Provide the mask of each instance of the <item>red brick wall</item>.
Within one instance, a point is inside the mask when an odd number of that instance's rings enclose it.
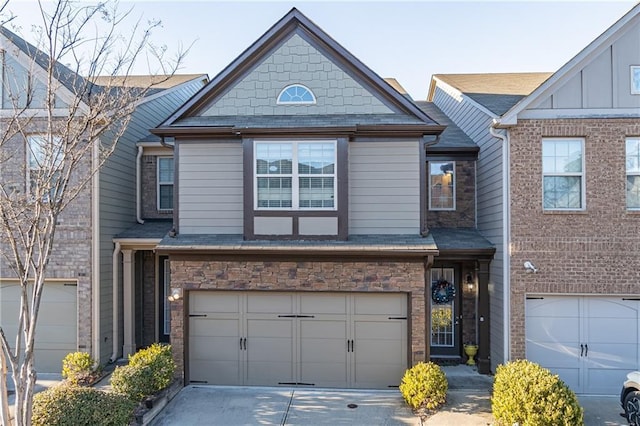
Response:
[[[510,131],[511,203],[511,334],[511,358],[525,357],[525,298],[527,293],[592,294],[640,294],[640,213],[626,211],[625,137],[640,135],[640,119],[568,119],[564,120],[523,120]],[[545,212],[542,208],[542,158],[541,141],[543,137],[584,137],[586,196],[586,210],[578,212]],[[522,263],[532,261],[540,271],[536,274],[526,273]]]
[[[182,286],[185,291],[194,290],[273,290],[296,291],[399,292],[409,293],[410,334],[409,338],[411,354],[413,363],[425,360],[425,271],[423,262],[410,263],[400,262],[309,262],[219,261],[212,257],[210,260],[190,260],[173,257],[171,261],[172,287]],[[184,308],[182,299],[172,304],[171,340],[175,358],[180,372],[184,370]]]

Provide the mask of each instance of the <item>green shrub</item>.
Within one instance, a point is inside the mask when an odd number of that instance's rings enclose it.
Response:
[[[111,385],[115,392],[125,395],[135,401],[141,401],[147,396],[151,395],[167,387],[173,379],[175,370],[175,364],[173,359],[170,345],[153,344],[148,348],[144,349],[129,357],[129,364],[126,366],[117,367],[114,371],[111,377]]]
[[[98,378],[101,372],[100,366],[98,364],[91,356],[91,355],[85,352],[74,352],[66,355],[62,362],[62,377],[66,379],[70,384],[77,385],[88,385]]]
[[[118,426],[129,425],[133,415],[135,403],[124,396],[105,392],[89,387],[81,387],[65,385],[59,385],[34,395],[32,415],[32,426],[69,426],[74,425]]]
[[[434,410],[445,403],[448,384],[445,374],[438,365],[432,362],[424,363],[421,362],[406,371],[403,377],[399,388],[402,395],[405,400],[410,407],[415,410],[421,409]]]
[[[526,360],[519,360],[498,366],[494,380],[493,393],[491,400],[493,416],[499,424],[510,425],[517,423],[521,426],[548,425],[548,426],[561,425],[571,426],[583,424],[583,410],[573,392],[557,375],[553,375],[550,371],[536,364]]]

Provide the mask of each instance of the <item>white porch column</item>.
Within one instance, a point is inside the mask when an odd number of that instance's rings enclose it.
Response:
[[[136,350],[135,337],[135,261],[134,259],[135,251],[128,249],[122,249],[123,259],[123,323],[124,331],[123,336],[124,340],[123,345],[123,357],[133,354]]]

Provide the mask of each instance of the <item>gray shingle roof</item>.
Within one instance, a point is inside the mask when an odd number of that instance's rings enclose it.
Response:
[[[455,88],[497,115],[502,115],[523,98],[528,95],[553,74],[544,71],[535,73],[497,73],[475,74],[436,74],[433,78],[437,78]]]
[[[350,115],[272,115],[250,116],[197,116],[184,118],[172,124],[172,127],[224,127],[247,128],[292,128],[315,127],[333,127],[363,125],[408,124],[426,124],[422,120],[407,115],[391,114],[354,114]]]
[[[440,150],[448,150],[452,148],[466,148],[478,150],[478,147],[469,136],[465,133],[454,123],[432,102],[420,101],[416,102],[416,105],[422,109],[426,113],[440,124],[447,126],[444,132],[441,134],[439,142],[435,145],[427,147],[427,152],[436,152]]]
[[[128,229],[115,236],[114,239],[161,239],[167,235],[172,228],[173,224],[173,220],[145,220],[144,224],[137,223]]]
[[[478,232],[476,228],[430,228],[429,233],[433,238],[439,250],[443,251],[454,250],[477,250],[488,251],[495,250],[495,246]]]

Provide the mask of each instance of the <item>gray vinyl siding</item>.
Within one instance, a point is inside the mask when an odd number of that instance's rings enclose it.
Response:
[[[114,152],[100,172],[100,322],[101,362],[107,361],[112,351],[113,318],[112,313],[112,256],[114,248],[113,237],[136,223],[136,166],[137,142],[149,134],[149,129],[156,126],[194,94],[203,85],[199,80],[173,89],[168,89],[166,93],[140,105],[134,113],[128,127],[118,143]]]
[[[405,142],[355,142],[349,144],[349,234],[420,234],[420,198],[419,145],[418,141],[407,141]]]
[[[11,47],[8,52],[0,53],[0,58],[4,57],[4,61],[0,61],[1,72],[0,81],[4,84],[0,91],[2,94],[0,108],[6,109],[21,108],[25,106],[27,92],[31,89],[31,99],[30,108],[37,109],[43,108],[46,97],[47,86],[37,78],[38,74],[24,67],[10,54]],[[56,107],[63,107],[66,105],[55,95],[55,103]]]
[[[503,154],[502,141],[491,136],[488,130],[493,118],[484,111],[478,108],[464,96],[461,100],[449,93],[443,88],[438,86],[435,91],[433,102],[481,148],[477,164],[477,225],[480,232],[496,246],[496,252],[490,267],[490,315],[491,367],[494,372],[497,365],[504,362],[504,340],[505,326],[503,316],[505,305],[503,290],[504,286],[503,267],[505,261],[504,244],[504,222],[503,217],[505,202],[503,195]]]
[[[576,72],[568,81],[531,109],[600,109],[611,108],[615,109],[640,108],[640,96],[631,94],[630,65],[640,65],[640,22],[627,30],[625,34],[608,46],[585,66]]]
[[[178,190],[179,230],[180,234],[243,234],[243,155],[241,142],[182,143],[180,140],[177,160],[180,177]]]

